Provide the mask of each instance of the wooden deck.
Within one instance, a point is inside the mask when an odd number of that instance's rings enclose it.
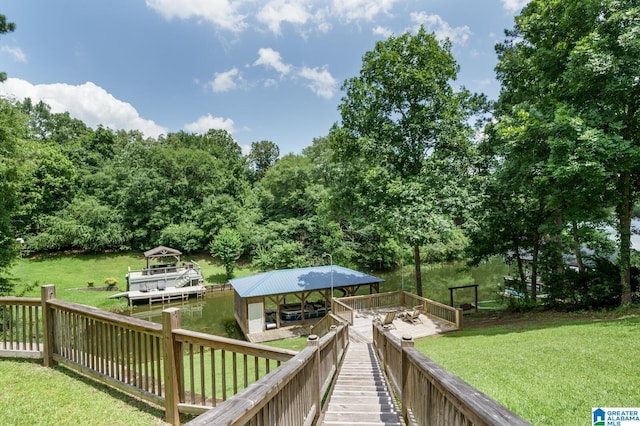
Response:
[[[247,340],[253,343],[262,343],[270,341],[279,340],[303,336],[308,336],[310,333],[311,327],[321,319],[319,318],[314,318],[312,319],[306,319],[304,324],[300,321],[291,322],[286,325],[279,328],[254,333],[250,333],[246,335]]]
[[[407,335],[415,339],[456,330],[455,326],[445,321],[423,314],[419,314],[420,323],[411,323],[396,317],[392,324],[391,333],[395,336],[401,339],[403,335]],[[372,321],[377,317],[383,317],[387,312],[394,311],[398,314],[407,311],[406,307],[397,307],[391,306],[375,310],[361,310],[357,311],[354,317],[354,323],[350,328],[350,337],[366,343],[372,342]]]
[[[371,343],[351,343],[348,348],[326,408],[318,425],[405,425],[401,413],[396,404],[394,396],[390,390]]]

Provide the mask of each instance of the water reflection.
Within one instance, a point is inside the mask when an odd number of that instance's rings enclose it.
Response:
[[[233,290],[224,292],[208,293],[204,299],[162,305],[144,306],[136,306],[131,310],[130,315],[142,319],[158,323],[162,322],[161,314],[163,309],[176,306],[182,310],[182,324],[183,328],[220,336],[239,338],[235,323]],[[473,268],[466,268],[464,263],[425,265],[422,269],[423,293],[425,297],[449,305],[449,287],[478,284],[478,296],[480,301],[495,300],[498,287],[502,282],[503,276],[507,274],[508,268],[499,258]],[[415,294],[415,274],[412,267],[406,265],[404,270],[385,273],[373,273],[386,280],[381,285],[381,292],[395,291],[402,289]],[[474,288],[456,290],[454,297],[454,304],[472,303],[474,299]]]

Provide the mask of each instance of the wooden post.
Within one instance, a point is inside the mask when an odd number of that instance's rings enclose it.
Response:
[[[338,349],[339,351],[338,345],[337,326],[335,325],[330,325],[330,330],[333,334],[333,364],[335,368],[335,373],[333,374],[337,374],[338,368]]]
[[[478,304],[478,286],[476,283],[475,288],[475,310],[477,313],[479,309]]]
[[[402,357],[401,358],[402,365],[401,394],[402,415],[405,421],[409,425],[408,411],[409,407],[408,406],[410,399],[410,392],[415,391],[409,387],[409,363],[406,349],[414,347],[414,341],[410,335],[403,335],[401,342]]]
[[[321,390],[320,367],[320,360],[319,339],[317,335],[313,334],[308,336],[307,345],[309,347],[314,347],[313,375],[313,381],[312,398],[316,408],[312,424],[316,424],[322,409],[321,404]]]
[[[46,367],[51,367],[54,365],[53,356],[55,345],[55,338],[56,334],[55,329],[55,320],[54,311],[48,307],[48,301],[55,299],[55,287],[52,283],[41,287],[41,305],[43,324],[43,365]]]
[[[181,328],[181,316],[179,308],[168,308],[162,312],[164,355],[165,405],[165,418],[167,423],[174,425],[180,425],[180,415],[178,407],[180,400],[181,388],[183,385],[182,376],[183,372],[182,367],[182,348],[180,343],[176,342],[173,337],[173,330]]]

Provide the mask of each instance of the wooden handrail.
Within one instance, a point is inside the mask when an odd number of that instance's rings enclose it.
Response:
[[[314,425],[321,410],[320,405],[324,395],[338,370],[338,365],[345,352],[345,348],[348,343],[344,338],[348,325],[338,327],[332,327],[332,332],[319,339],[315,335],[309,336],[308,346],[276,370],[270,373],[233,397],[186,424],[192,426],[196,426],[213,424],[223,426],[251,424],[255,421],[266,420],[268,424],[276,424],[285,426]]]
[[[491,426],[523,426],[531,424],[436,363],[414,348],[412,338],[401,340],[386,331],[378,324],[373,324],[374,345],[378,358],[383,361],[385,371],[401,401],[403,415],[407,424],[445,424],[454,426],[469,424]]]
[[[294,357],[298,352],[290,350],[271,347],[233,339],[221,337],[184,329],[173,330],[175,341],[187,344],[192,344],[234,352],[240,352],[245,355],[270,359],[285,362]]]
[[[346,321],[352,326],[354,322],[354,309],[338,300],[339,299],[332,299],[332,313],[342,319]]]

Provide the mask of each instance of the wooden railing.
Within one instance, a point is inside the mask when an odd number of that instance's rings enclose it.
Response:
[[[346,322],[341,318],[333,315],[330,311],[330,313],[326,315],[316,323],[311,326],[310,331],[310,335],[314,334],[321,337],[327,334],[331,330],[331,326],[338,326]]]
[[[352,319],[353,311],[364,310],[372,310],[390,306],[405,306],[411,308],[420,307],[423,314],[432,316],[453,324],[458,329],[462,329],[462,310],[413,294],[403,291],[396,291],[394,292],[380,293],[367,295],[355,296],[333,299],[334,314],[346,319],[347,315],[351,315],[350,324],[353,324]]]
[[[41,299],[34,298],[4,297],[0,299],[0,356],[18,356],[36,358],[41,358],[43,345],[41,309]]]
[[[309,336],[307,346],[293,358],[234,397],[210,410],[187,424],[197,426],[214,424],[219,426],[248,424],[294,426],[315,424],[322,409],[322,402],[329,388],[348,345],[348,326],[342,325],[338,327],[332,325],[330,333],[321,338],[314,335]]]
[[[401,403],[403,417],[408,425],[437,425],[464,426],[468,425],[505,426],[518,426],[531,424],[523,419],[434,362],[415,349],[411,338],[407,337],[400,340],[378,324],[373,323],[373,339],[376,352],[384,367],[386,373]]]
[[[332,299],[332,313],[343,320],[347,322],[352,326],[354,322],[354,314],[355,312],[353,308],[343,303],[337,299]]]
[[[98,309],[55,299],[55,286],[43,286],[41,299],[21,298],[0,298],[0,308],[2,317],[0,356],[42,358],[45,366],[60,364],[103,383],[165,407],[166,422],[180,425],[180,413],[201,413],[233,396],[270,373],[295,356],[296,352],[213,336],[182,329],[179,309],[173,308],[163,311],[163,323],[159,324],[106,312]]]
[[[268,347],[238,340],[224,338],[182,329],[174,329],[173,334],[174,344],[178,345],[183,356],[179,358],[176,366],[179,370],[181,379],[177,381],[185,386],[180,389],[179,402],[180,411],[199,414],[235,395],[295,356],[297,352]]]

